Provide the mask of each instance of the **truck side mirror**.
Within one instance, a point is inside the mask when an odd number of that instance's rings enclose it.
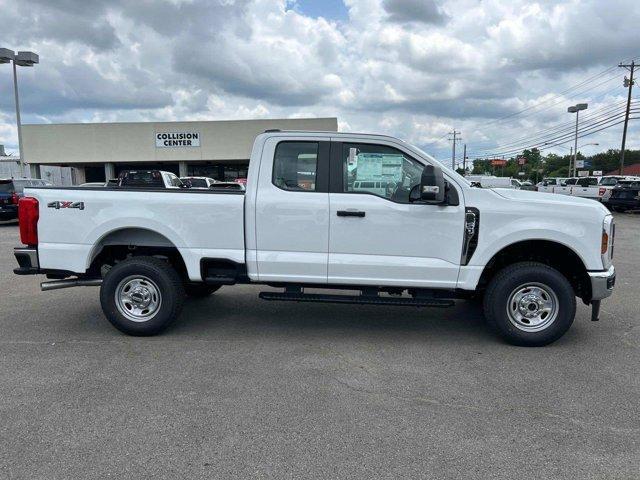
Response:
[[[440,167],[432,165],[426,165],[423,170],[421,178],[420,189],[420,197],[423,202],[433,204],[440,204],[444,202],[445,198],[445,183],[443,174]]]

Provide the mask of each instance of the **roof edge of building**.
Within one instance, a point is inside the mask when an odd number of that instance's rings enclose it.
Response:
[[[129,125],[152,124],[168,124],[223,123],[255,123],[259,122],[308,121],[330,121],[334,119],[337,125],[337,117],[295,117],[293,118],[276,118],[254,119],[236,119],[214,120],[180,120],[124,122],[81,122],[59,123],[23,123],[22,127],[37,127],[52,126],[94,125]]]

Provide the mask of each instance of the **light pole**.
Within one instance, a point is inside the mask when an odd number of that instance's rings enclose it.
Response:
[[[575,146],[574,151],[573,172],[573,176],[575,176],[576,170],[577,153],[578,147],[577,143],[578,137],[578,127],[579,111],[588,109],[588,103],[580,103],[573,106],[568,107],[567,112],[576,114],[576,119],[575,140],[574,144]]]
[[[570,160],[569,165],[568,175],[571,176],[571,166],[573,151],[573,147],[567,147],[563,145],[559,144],[554,144],[549,142],[545,142],[544,145],[555,146],[564,148],[568,148],[570,150],[569,159]],[[596,142],[591,142],[593,143],[587,143],[576,147],[576,158],[577,156],[577,151],[581,148],[592,145],[593,146],[597,146],[600,144]]]
[[[12,60],[13,66],[14,94],[15,99],[16,117],[18,135],[18,139],[20,159],[20,167],[24,178],[25,175],[25,155],[23,147],[22,138],[21,121],[19,103],[19,98],[17,78],[17,71],[16,66],[21,66],[30,67],[38,63],[39,63],[39,57],[36,53],[28,51],[20,51],[16,54],[12,50],[4,48],[0,48],[0,63],[8,63]]]

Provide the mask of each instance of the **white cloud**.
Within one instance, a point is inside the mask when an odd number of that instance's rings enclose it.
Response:
[[[529,107],[638,52],[637,20],[640,16],[640,5],[633,0],[595,1],[453,0],[447,1],[345,0],[350,16],[338,21],[307,17],[297,3],[283,0],[173,0],[142,2],[83,0],[0,0],[0,11],[8,13],[3,25],[3,47],[38,51],[42,63],[31,70],[19,69],[24,120],[28,122],[215,119],[317,116],[338,115],[340,128],[395,134],[446,156],[446,132],[456,127],[473,149],[490,148],[566,120],[566,104],[589,100],[591,111],[623,100],[625,92],[620,85],[622,73],[616,69],[583,86],[581,98],[558,97],[539,113],[519,115],[497,123],[495,119]],[[0,95],[0,141],[16,148],[12,95]],[[601,145],[616,148],[619,135],[610,130],[599,135]],[[0,91],[11,92],[10,69],[0,67]],[[630,146],[640,147],[632,134]]]

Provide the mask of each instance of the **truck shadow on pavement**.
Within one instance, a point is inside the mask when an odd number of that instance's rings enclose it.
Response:
[[[165,336],[196,335],[200,337],[215,334],[240,332],[244,335],[271,336],[293,336],[298,338],[322,333],[327,335],[368,337],[372,335],[451,336],[465,337],[483,341],[500,342],[487,326],[479,306],[465,301],[458,301],[453,308],[427,308],[278,302],[266,302],[257,299],[257,295],[246,291],[239,294],[228,289],[225,296],[224,289],[207,299],[188,300],[180,317],[166,332]]]

